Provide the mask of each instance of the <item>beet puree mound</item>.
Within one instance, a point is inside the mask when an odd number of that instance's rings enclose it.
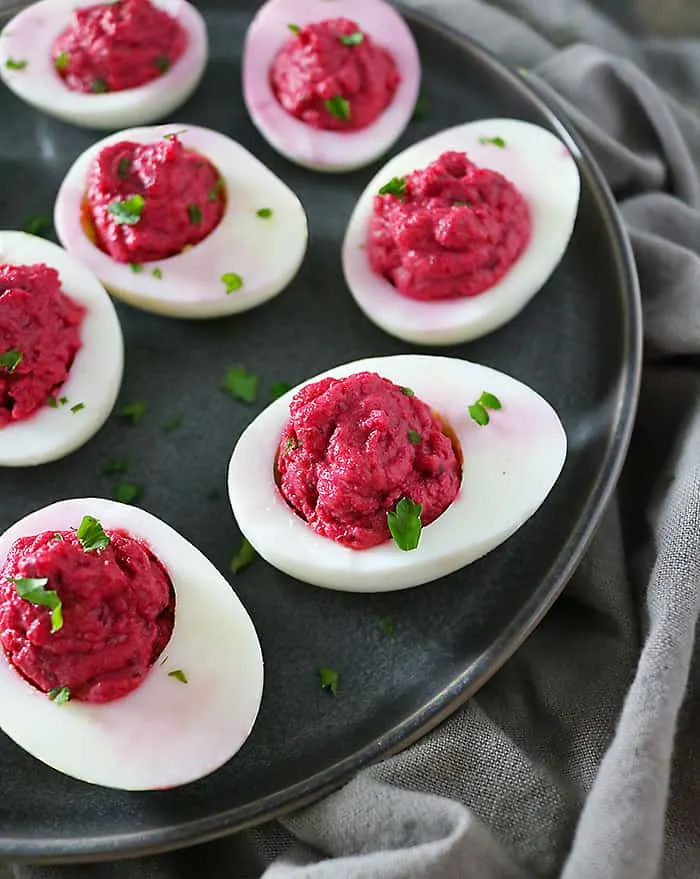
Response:
[[[443,432],[443,425],[426,404],[377,374],[364,372],[342,379],[327,378],[305,387],[294,396],[290,405],[291,418],[280,439],[278,465],[280,491],[289,504],[304,517],[314,531],[352,549],[366,549],[391,539],[386,516],[403,496],[423,505],[422,524],[427,525],[443,513],[456,497],[461,482],[461,467],[450,439]]]
[[[160,77],[182,56],[187,44],[187,33],[175,19],[146,0],[117,0],[113,3],[99,4],[74,10],[70,26],[57,37],[52,49],[52,56],[55,68],[69,89],[86,93],[114,92],[140,86]]]
[[[367,127],[382,113],[392,100],[400,80],[395,61],[388,51],[378,45],[354,22],[344,18],[336,18],[308,24],[280,50],[274,60],[271,71],[272,89],[283,108],[296,118],[317,129],[355,131]],[[350,45],[341,41],[343,37],[351,39]]]
[[[27,266],[0,265],[0,358],[4,355],[9,366],[0,359],[0,427],[29,418],[44,405],[65,380],[75,357],[81,346],[80,328],[86,310],[62,292],[58,273],[44,264]]]
[[[105,549],[85,552],[74,531],[53,532],[16,540],[0,575],[0,642],[11,664],[31,683],[43,692],[68,687],[72,700],[101,703],[120,698],[137,688],[168,642],[174,623],[174,593],[167,573],[148,546],[121,530],[107,531],[112,541]],[[52,634],[49,609],[20,598],[10,578],[49,578],[45,589],[56,591],[62,603],[63,626]]]
[[[124,141],[103,148],[89,170],[87,194],[88,219],[94,227],[98,244],[117,261],[139,263],[163,259],[179,253],[188,245],[195,245],[209,235],[221,220],[226,204],[217,169],[206,158],[191,150],[186,150],[176,136],[145,145]],[[135,196],[142,198],[144,202],[128,215],[132,222],[124,222],[124,214],[113,213],[124,202],[128,202]]]
[[[474,296],[490,288],[502,278],[525,249],[531,234],[530,212],[526,202],[514,185],[498,172],[478,167],[462,153],[446,152],[426,168],[412,173],[405,178],[405,190],[401,195],[388,194],[375,196],[373,213],[368,228],[366,248],[372,270],[388,279],[402,295],[421,301]]]

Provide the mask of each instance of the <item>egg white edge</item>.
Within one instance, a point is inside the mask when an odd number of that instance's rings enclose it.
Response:
[[[0,264],[29,265],[42,262],[58,271],[63,292],[86,309],[80,332],[81,345],[65,381],[56,395],[68,397],[68,403],[55,408],[44,406],[28,419],[0,428],[0,466],[11,467],[35,466],[62,458],[82,446],[101,428],[113,409],[122,382],[124,357],[124,344],[120,323],[111,300],[97,279],[73,257],[58,245],[38,237],[15,231],[0,231]],[[71,407],[82,402],[86,407],[74,414]]]
[[[339,15],[326,0],[269,0],[259,10],[249,27],[245,37],[242,62],[243,97],[252,121],[269,144],[287,159],[309,169],[328,172],[342,172],[354,170],[372,162],[388,151],[406,128],[411,119],[420,88],[421,66],[418,50],[411,31],[400,13],[383,0],[356,0],[346,12],[348,18],[353,20],[380,45],[386,47],[393,54],[401,80],[392,101],[373,124],[357,132],[339,132],[316,130],[287,113],[278,102],[269,83],[269,71],[276,54],[290,37],[287,24],[292,23],[301,26]],[[281,10],[279,21],[277,7]]]
[[[486,554],[512,535],[543,503],[558,478],[565,460],[567,443],[565,431],[554,409],[536,392],[516,379],[490,368],[454,358],[420,355],[400,355],[366,359],[338,366],[304,382],[267,407],[240,436],[230,460],[228,478],[230,504],[241,531],[264,559],[286,574],[313,585],[344,591],[378,592],[409,588],[446,576]],[[400,385],[412,387],[416,395],[444,417],[458,436],[464,457],[463,481],[458,497],[443,515],[423,529],[418,549],[402,553],[392,542],[364,551],[353,551],[315,533],[286,505],[273,480],[273,462],[282,429],[289,419],[289,401],[300,388],[327,376],[342,377],[366,370],[374,371]],[[500,398],[504,408],[492,414],[490,425],[481,428],[470,418],[467,407],[486,390]],[[513,491],[519,492],[517,503],[512,500]],[[471,535],[465,546],[463,532]]]
[[[166,74],[142,86],[107,94],[88,94],[72,91],[65,86],[53,67],[51,49],[55,39],[68,25],[74,8],[92,5],[93,0],[41,0],[22,10],[7,23],[0,34],[0,76],[11,91],[38,110],[73,124],[95,129],[107,129],[144,124],[166,117],[189,97],[200,82],[207,63],[208,41],[205,22],[197,9],[185,0],[152,0],[157,5],[178,20],[188,34],[188,44],[183,54]],[[9,70],[5,64],[9,58],[29,61],[23,70]]]
[[[81,498],[60,501],[26,516],[0,536],[0,569],[12,544],[18,537],[78,526],[83,515],[95,515],[106,529],[123,528],[146,541],[170,574],[176,594],[175,626],[169,643],[141,686],[123,699],[100,705],[76,702],[57,705],[26,682],[14,669],[0,648],[0,728],[21,747],[52,768],[89,783],[126,790],[145,790],[182,785],[211,773],[230,760],[248,738],[258,713],[263,693],[263,657],[252,620],[229,584],[204,555],[169,525],[143,510],[104,499]],[[184,671],[189,681],[186,685],[167,674],[175,669]],[[204,571],[209,595],[204,598]]]
[[[562,141],[544,128],[521,120],[496,118],[479,120],[450,128],[417,143],[391,159],[373,178],[362,193],[351,215],[342,246],[342,263],[346,282],[355,301],[366,316],[384,331],[404,341],[420,344],[447,345],[468,341],[492,332],[515,317],[545,284],[563,257],[572,233],[578,209],[580,180],[576,162]],[[531,208],[532,235],[526,250],[497,284],[479,295],[458,300],[423,302],[410,299],[398,293],[391,283],[371,270],[365,247],[366,232],[373,209],[373,198],[381,186],[395,176],[399,177],[426,166],[448,150],[464,151],[477,165],[503,173],[521,192]],[[480,137],[499,137],[506,141],[506,148],[480,143]]]
[[[68,171],[59,189],[54,208],[54,222],[58,237],[69,252],[91,269],[113,295],[135,307],[166,316],[182,318],[214,318],[242,312],[258,306],[279,294],[292,282],[304,259],[308,241],[307,218],[301,202],[288,186],[245,148],[222,133],[192,125],[172,123],[165,125],[123,130],[100,140],[81,154]],[[171,133],[178,133],[184,146],[196,150],[215,165],[225,181],[228,198],[226,210],[219,225],[203,240],[188,251],[162,260],[146,263],[142,272],[134,274],[127,264],[118,263],[89,240],[82,229],[80,214],[90,164],[104,147],[125,140],[148,144]],[[229,272],[239,273],[243,280],[243,289],[227,295],[220,276]],[[258,218],[256,211],[265,207],[273,209],[273,215],[267,219]],[[151,276],[154,267],[161,268],[162,279]]]

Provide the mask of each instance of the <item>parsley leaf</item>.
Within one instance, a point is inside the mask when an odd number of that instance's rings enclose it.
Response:
[[[406,396],[411,397],[415,396],[414,391],[410,388],[405,386],[400,388],[402,394]]]
[[[193,224],[197,224],[201,223],[202,219],[202,214],[201,210],[198,205],[194,204],[190,204],[187,208],[190,219]]]
[[[292,385],[283,381],[279,381],[272,384],[270,391],[270,399],[273,401],[284,395],[286,393],[292,388]]]
[[[85,408],[85,404],[83,402],[79,402],[74,405],[70,408],[71,413],[75,414],[79,412]]]
[[[335,96],[324,101],[324,105],[326,109],[331,115],[340,120],[349,120],[351,116],[350,102],[341,96],[336,94]]]
[[[185,133],[189,130],[185,128],[180,130],[163,135],[164,139],[173,139],[180,136],[180,135]]]
[[[76,535],[85,552],[89,552],[100,549],[104,549],[110,544],[110,538],[105,532],[100,522],[94,517],[87,515],[82,518],[80,525],[77,530]]]
[[[130,420],[134,425],[140,422],[146,410],[146,404],[142,401],[136,401],[136,402],[122,406],[119,411],[119,414],[123,419]]]
[[[187,677],[184,671],[180,669],[179,669],[168,672],[168,676],[173,678],[184,684],[188,683]]]
[[[163,430],[167,433],[171,433],[180,428],[182,421],[182,417],[178,415],[174,417],[163,426]]]
[[[356,31],[352,33],[345,35],[340,35],[338,38],[340,42],[344,45],[351,46],[361,44],[364,40],[364,34],[360,31]]]
[[[260,218],[266,219],[270,218],[273,214],[272,209],[268,208],[262,208],[257,210],[256,215]]]
[[[244,537],[237,552],[233,557],[230,563],[229,568],[232,573],[237,574],[242,570],[247,567],[255,560],[257,553],[248,540]]]
[[[161,74],[166,73],[170,68],[171,64],[170,60],[166,57],[159,57],[155,59],[155,65]]]
[[[105,93],[109,91],[108,83],[102,78],[94,78],[91,84],[91,91],[94,93]]]
[[[387,523],[392,537],[400,550],[405,551],[415,550],[418,546],[422,527],[421,520],[422,504],[415,504],[410,498],[401,498],[398,502],[394,511],[387,511]]]
[[[210,201],[215,202],[219,200],[220,196],[225,184],[223,178],[219,177],[213,187],[209,190],[208,197]]]
[[[119,160],[117,168],[117,175],[122,179],[126,179],[129,173],[131,164],[130,160],[127,156],[122,156]]]
[[[428,110],[428,101],[426,95],[420,94],[416,101],[412,116],[412,121],[418,121],[424,118]]]
[[[43,233],[51,231],[51,223],[48,217],[41,215],[29,215],[25,221],[22,228],[25,233],[37,236],[43,236]]]
[[[62,407],[68,403],[68,397],[64,396],[63,396],[59,398],[59,402]]]
[[[487,409],[497,410],[502,408],[500,400],[494,395],[488,392],[484,391],[476,402],[468,407],[469,414],[474,421],[481,426],[489,425],[490,419]]]
[[[301,32],[301,28],[297,25],[295,24],[288,24],[287,26],[289,30],[293,33],[297,35]]]
[[[27,60],[16,60],[9,58],[6,62],[6,68],[14,70],[22,70],[26,68],[28,64]]]
[[[421,437],[417,430],[412,429],[408,429],[408,439],[411,444],[416,445],[420,444],[421,440]]]
[[[108,205],[108,212],[114,216],[118,224],[134,225],[138,223],[141,218],[145,205],[145,201],[142,195],[138,194],[132,196],[123,200],[116,200]]]
[[[3,369],[9,373],[13,373],[23,360],[23,354],[17,349],[9,349],[0,356],[0,369]]]
[[[155,267],[152,271],[152,274],[154,278],[158,279],[162,279],[163,275],[162,271],[159,267]]]
[[[382,633],[387,636],[392,636],[395,631],[395,626],[394,621],[392,617],[387,616],[380,619],[379,622],[379,627]]]
[[[54,59],[54,65],[56,70],[65,70],[70,62],[70,57],[68,51],[61,51]]]
[[[47,695],[50,701],[51,701],[58,705],[64,704],[70,701],[71,697],[70,689],[67,687],[59,687],[48,689]]]
[[[129,265],[130,268],[133,273],[141,273],[143,270],[143,264],[130,262]]]
[[[502,407],[500,400],[494,395],[488,392],[484,391],[480,397],[479,401],[484,407],[495,410],[500,410]]]
[[[51,634],[61,629],[63,625],[62,608],[62,603],[56,591],[44,589],[48,582],[48,577],[36,578],[11,578],[7,579],[13,584],[18,595],[23,599],[34,605],[48,607],[51,611]]]
[[[239,290],[243,287],[243,280],[240,275],[233,273],[224,273],[221,277],[221,281],[225,286],[227,295],[235,292]]]
[[[505,140],[500,137],[495,137],[491,138],[483,136],[479,138],[479,143],[485,145],[490,144],[500,148],[505,148],[506,144]]]
[[[228,369],[225,374],[222,381],[221,388],[231,395],[235,399],[252,404],[257,399],[258,383],[258,377],[248,372],[244,366],[236,366]]]
[[[406,189],[407,185],[405,177],[393,177],[390,181],[382,186],[379,190],[379,195],[393,195],[400,198],[406,194]]]
[[[320,679],[321,687],[327,690],[334,696],[337,694],[337,689],[339,681],[339,675],[337,671],[331,668],[323,667],[318,669]]]
[[[120,482],[115,486],[114,493],[114,499],[119,502],[125,504],[130,504],[139,498],[142,493],[141,487],[137,484],[125,482]]]
[[[128,468],[128,463],[126,459],[108,459],[103,466],[102,471],[103,475],[110,475],[124,473]]]

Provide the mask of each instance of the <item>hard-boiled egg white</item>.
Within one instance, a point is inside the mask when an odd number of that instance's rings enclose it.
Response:
[[[458,359],[431,356],[403,355],[362,360],[339,366],[309,380],[269,405],[241,435],[229,464],[228,485],[231,507],[241,530],[260,555],[277,568],[295,578],[321,587],[354,592],[382,592],[412,587],[446,576],[489,552],[513,534],[541,506],[560,474],[566,455],[566,435],[557,414],[547,402],[528,386],[494,369]],[[315,533],[288,505],[276,487],[273,466],[280,435],[289,418],[289,402],[300,387],[327,376],[343,378],[364,371],[373,372],[411,390],[448,423],[462,448],[463,470],[461,488],[456,500],[440,517],[422,530],[418,549],[403,552],[392,541],[363,551],[351,550]],[[468,406],[478,400],[484,390],[498,396],[503,409],[492,413],[489,425],[481,427],[469,416]]]
[[[54,408],[46,405],[28,419],[10,424],[0,429],[0,466],[20,467],[41,464],[61,458],[85,444],[102,426],[113,409],[121,384],[123,372],[124,348],[121,328],[112,302],[94,275],[61,247],[41,238],[15,231],[1,231],[0,236],[0,264],[19,265],[45,264],[58,272],[63,292],[86,309],[81,329],[81,347],[57,396],[68,400]]]
[[[207,36],[205,23],[199,12],[185,0],[152,0],[155,4],[176,19],[187,33],[188,39],[187,47],[176,63],[161,77],[142,86],[111,93],[88,94],[70,90],[55,70],[52,54],[53,41],[67,28],[74,8],[93,5],[95,0],[41,0],[18,13],[0,32],[0,77],[16,95],[37,109],[72,124],[95,129],[107,129],[146,124],[165,117],[187,100],[199,83],[207,63]],[[14,67],[13,62],[23,65],[20,70]]]
[[[261,703],[263,684],[263,660],[257,635],[248,614],[226,580],[199,551],[169,525],[143,510],[103,499],[85,498],[61,501],[34,512],[16,523],[0,537],[0,569],[12,544],[20,537],[78,527],[84,514],[96,517],[106,530],[119,528],[148,543],[170,575],[176,597],[175,620],[172,638],[140,687],[121,699],[98,705],[73,700],[59,706],[29,684],[14,670],[0,648],[0,728],[21,747],[54,769],[86,782],[129,791],[179,786],[207,775],[226,763],[241,747],[251,731]],[[173,671],[184,672],[187,684],[168,674]]]
[[[54,224],[59,238],[68,251],[93,272],[114,296],[138,308],[163,315],[181,318],[212,318],[249,310],[279,294],[293,279],[304,258],[308,237],[306,214],[298,198],[276,175],[239,144],[224,135],[205,128],[180,123],[121,131],[100,141],[81,154],[69,170],[58,192],[54,212]],[[225,184],[227,203],[222,220],[212,233],[196,245],[172,257],[145,264],[141,272],[135,273],[129,265],[116,261],[92,242],[86,234],[81,221],[81,206],[85,194],[88,169],[102,149],[111,144],[126,141],[148,144],[176,132],[183,144],[204,156],[217,168]],[[222,278],[228,274],[237,274],[242,281],[242,287],[230,293]],[[272,212],[264,217],[257,215],[260,210]]]
[[[269,144],[289,160],[315,170],[333,172],[353,170],[370,163],[384,154],[401,135],[411,118],[419,92],[421,71],[419,54],[411,32],[401,15],[384,0],[355,0],[351,3],[329,2],[325,0],[268,0],[260,9],[248,29],[243,50],[243,96],[252,121]],[[345,132],[317,130],[292,116],[279,104],[270,84],[270,70],[275,56],[291,36],[288,27],[290,23],[302,26],[339,16],[350,18],[379,45],[386,47],[394,57],[401,79],[393,100],[373,124],[359,131]]]
[[[543,286],[561,260],[570,239],[578,207],[580,184],[577,166],[570,152],[558,138],[540,126],[514,119],[492,119],[477,121],[447,129],[412,146],[390,160],[372,179],[360,197],[349,221],[342,249],[343,270],[350,292],[365,315],[387,333],[408,342],[430,345],[450,345],[474,339],[493,331],[514,318]],[[425,167],[447,151],[462,151],[479,166],[499,172],[509,179],[526,199],[531,211],[531,238],[524,252],[500,281],[483,293],[467,298],[426,302],[414,300],[400,294],[388,280],[372,271],[365,250],[367,230],[373,209],[373,198],[387,181]],[[506,142],[502,147],[490,142],[494,137]]]

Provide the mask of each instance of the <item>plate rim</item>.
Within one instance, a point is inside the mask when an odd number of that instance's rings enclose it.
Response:
[[[350,781],[359,770],[404,750],[437,727],[471,698],[505,663],[537,627],[572,577],[596,532],[616,486],[629,447],[640,390],[643,346],[641,295],[631,244],[610,188],[588,147],[556,99],[540,90],[531,78],[526,79],[479,42],[429,13],[395,4],[410,26],[414,24],[442,37],[476,60],[486,73],[504,82],[535,109],[572,152],[582,176],[603,218],[622,288],[628,291],[623,300],[622,366],[619,377],[614,417],[598,474],[591,486],[582,512],[546,576],[507,627],[472,664],[419,709],[403,719],[384,736],[309,777],[248,804],[174,826],[131,833],[88,837],[62,837],[58,839],[0,840],[0,863],[86,863],[148,856],[200,844],[277,819],[325,797]],[[18,9],[16,5],[0,14],[3,20]]]

